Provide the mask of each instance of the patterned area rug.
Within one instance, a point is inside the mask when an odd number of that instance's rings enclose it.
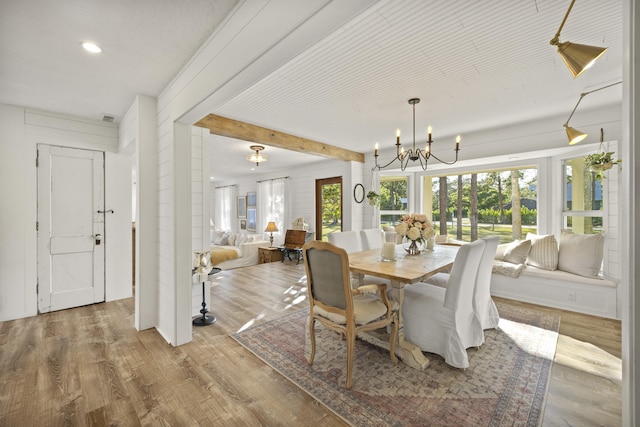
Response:
[[[358,339],[355,354],[352,390],[344,389],[346,366],[346,344],[333,332],[316,323],[317,350],[313,366],[307,365],[306,325],[309,310],[301,310],[232,335],[242,345],[353,426],[500,426],[504,425],[535,426],[541,425],[549,376],[558,336],[559,318],[502,304],[498,306],[502,318],[498,330],[485,330],[485,344],[479,349],[468,349],[470,367],[466,370],[452,368],[438,355],[425,353],[430,360],[430,366],[423,372],[410,368],[401,362],[394,367],[386,351]]]

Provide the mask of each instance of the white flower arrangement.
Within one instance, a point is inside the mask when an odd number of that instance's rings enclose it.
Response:
[[[435,234],[435,231],[429,219],[423,214],[412,214],[410,215],[406,214],[401,217],[399,223],[394,227],[397,233],[413,241],[422,242],[426,239],[432,238]]]

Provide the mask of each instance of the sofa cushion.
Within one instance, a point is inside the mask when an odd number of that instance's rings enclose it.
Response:
[[[561,235],[558,265],[558,269],[567,272],[587,277],[597,277],[600,271],[603,257],[604,234],[575,234],[564,230]]]
[[[515,264],[524,264],[526,260],[531,247],[531,240],[516,240],[506,245],[506,247],[500,248],[503,255],[502,256],[501,261],[509,262]],[[503,248],[505,252],[502,252]]]
[[[526,264],[535,267],[547,270],[556,270],[558,266],[558,245],[554,235],[539,235],[531,233],[528,233],[526,238],[532,242],[531,247],[526,260]]]

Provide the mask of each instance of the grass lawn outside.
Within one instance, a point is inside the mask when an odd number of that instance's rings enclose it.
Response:
[[[511,224],[478,224],[478,237],[483,238],[496,235],[500,237],[500,243],[508,243],[514,240],[512,230]],[[522,225],[522,239],[526,238],[527,233],[537,234],[537,226],[531,226],[533,225],[526,226]],[[462,240],[466,241],[470,241],[470,225],[463,223],[462,230]],[[453,239],[457,239],[457,227],[447,225],[447,235]],[[438,224],[434,224],[436,231],[438,228]]]
[[[512,228],[511,224],[488,224],[484,223],[478,225],[478,237],[482,238],[496,235],[500,237],[500,243],[508,243],[514,240],[512,233]],[[323,223],[322,230],[323,241],[328,241],[328,234],[341,231],[341,223]],[[462,232],[462,240],[466,241],[470,241],[470,225],[468,220],[463,221]],[[537,234],[537,226],[529,225],[526,226],[522,225],[522,240],[526,237],[527,233]],[[447,224],[447,235],[453,239],[457,239],[457,227],[449,222]],[[434,227],[438,233],[439,224],[435,222]]]

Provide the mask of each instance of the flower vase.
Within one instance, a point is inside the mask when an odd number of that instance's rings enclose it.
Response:
[[[415,240],[407,239],[409,238],[405,237],[403,239],[403,247],[405,251],[406,251],[408,255],[419,255],[424,249],[424,244]]]

